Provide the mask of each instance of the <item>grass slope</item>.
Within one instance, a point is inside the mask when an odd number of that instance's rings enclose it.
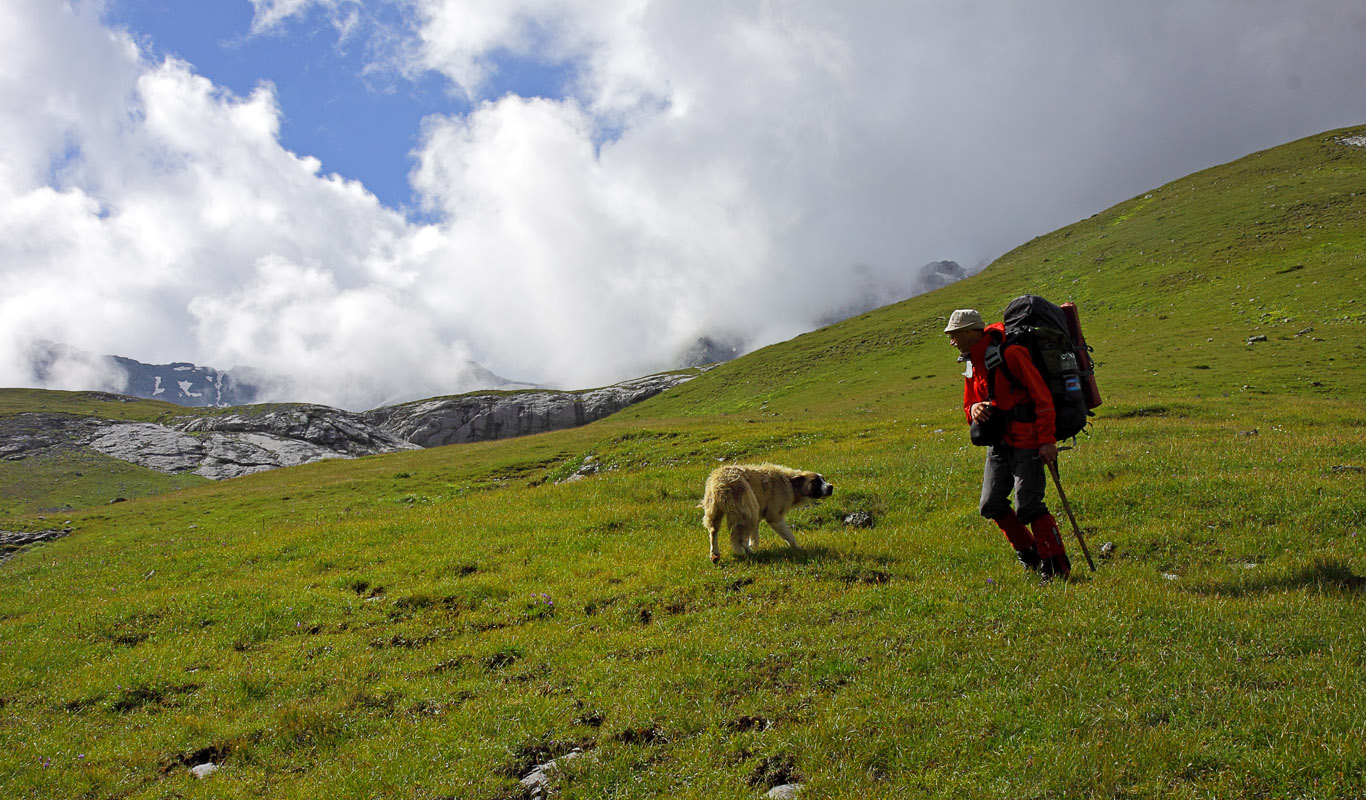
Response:
[[[7,388],[0,391],[0,416],[28,413],[57,413],[125,421],[158,422],[186,412],[185,407],[162,401],[139,399],[123,395],[84,391],[63,391]]]
[[[559,797],[756,798],[778,783],[800,780],[806,797],[1359,797],[1366,793],[1362,616],[1366,569],[1366,418],[1361,361],[1366,152],[1334,141],[1347,131],[1308,138],[1179,180],[1012,251],[975,278],[757,352],[590,427],[524,439],[309,465],[69,514],[76,532],[0,566],[0,788],[5,797],[521,797],[517,781],[532,765],[583,747],[550,781]],[[1024,290],[1080,303],[1106,397],[1092,434],[1063,457],[1068,494],[1094,548],[1113,540],[1117,555],[1066,584],[1042,585],[1017,573],[1002,537],[975,513],[982,453],[966,443],[957,364],[939,329],[951,308],[975,305],[991,315]],[[792,518],[803,551],[788,552],[769,531],[756,557],[708,564],[696,505],[704,477],[719,460],[772,460],[820,470],[837,486],[834,498]],[[843,516],[860,509],[875,516],[874,529],[844,527]],[[224,769],[197,782],[187,768],[207,759]],[[600,471],[576,482],[558,483],[588,462]]]

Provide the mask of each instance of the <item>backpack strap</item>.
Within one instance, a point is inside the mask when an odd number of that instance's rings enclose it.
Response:
[[[1003,371],[1010,383],[1018,389],[1027,388],[1012,372],[1004,356],[1005,348],[1013,345],[997,332],[992,330],[988,335],[992,340],[984,353],[984,365],[987,370],[987,390],[988,400],[994,404],[994,374],[997,369]],[[1019,403],[1011,409],[1011,418],[1023,422],[1032,422],[1035,418],[1033,401]]]

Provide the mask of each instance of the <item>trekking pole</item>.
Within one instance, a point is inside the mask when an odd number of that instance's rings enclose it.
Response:
[[[1051,473],[1061,501],[1073,528],[1076,537],[1081,546],[1083,553],[1092,572],[1095,572],[1095,567],[1085,541],[1071,509],[1060,481],[1059,471],[1055,459],[1053,463],[1048,464]],[[1058,447],[1059,451],[1071,449],[1069,446]]]

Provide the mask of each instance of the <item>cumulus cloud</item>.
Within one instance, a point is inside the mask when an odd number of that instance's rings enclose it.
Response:
[[[299,355],[288,330],[249,343],[259,349],[236,349],[237,340],[210,326],[222,322],[221,303],[241,298],[241,288],[255,273],[259,264],[291,263],[326,274],[332,282],[331,309],[315,293],[277,300],[271,305],[238,302],[243,316],[261,310],[283,317],[294,307],[335,322],[335,329],[312,334],[315,359],[295,366],[308,380],[293,387],[315,399],[350,406],[402,393],[405,386],[435,387],[435,381],[386,368],[399,361],[380,359],[371,375],[390,389],[383,396],[357,391],[345,379],[357,370],[338,368],[315,377],[312,364],[344,357],[354,335],[338,317],[373,309],[353,303],[354,292],[380,291],[407,281],[400,253],[411,249],[421,232],[378,203],[359,183],[321,173],[317,160],[285,151],[278,143],[279,113],[272,87],[264,84],[246,98],[218,89],[181,61],[146,63],[126,35],[105,30],[91,5],[23,3],[27,29],[49,29],[50,38],[30,40],[13,33],[5,58],[24,67],[22,78],[42,77],[56,102],[13,102],[30,84],[20,79],[5,84],[1,126],[23,144],[0,155],[0,321],[8,346],[0,356],[0,375],[9,386],[33,380],[23,357],[33,339],[49,339],[93,352],[126,355],[143,360],[282,366],[285,354]]]
[[[288,21],[322,13],[342,36],[381,35],[407,71],[441,74],[470,105],[467,113],[430,115],[418,132],[411,181],[423,207],[421,223],[383,205],[362,186],[279,144],[283,108],[268,81],[243,97],[217,87],[181,60],[149,60],[129,34],[105,26],[98,1],[0,0],[10,24],[0,27],[0,385],[32,385],[31,344],[39,338],[147,361],[186,360],[217,367],[250,366],[281,377],[277,397],[356,408],[477,388],[470,359],[510,377],[582,389],[669,366],[702,335],[758,346],[796,334],[869,297],[888,299],[914,290],[920,265],[943,258],[975,266],[1026,240],[1183,174],[1309,133],[1364,121],[1366,14],[1353,2],[1222,0],[1134,4],[869,2],[842,6],[814,0],[752,0],[700,8],[683,0],[403,0],[401,28],[357,34],[355,0],[254,0],[253,33],[289,36]],[[500,92],[500,71],[527,62],[563,71],[561,89],[544,98]]]

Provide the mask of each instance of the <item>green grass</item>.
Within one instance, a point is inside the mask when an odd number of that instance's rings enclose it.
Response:
[[[1366,412],[1361,353],[1366,154],[1318,136],[1191,176],[1020,247],[969,281],[759,351],[592,426],[538,437],[317,464],[64,513],[76,531],[0,566],[0,790],[6,797],[518,797],[516,779],[532,765],[583,746],[552,783],[559,797],[759,798],[777,780],[800,779],[806,797],[979,797],[1348,798],[1366,795],[1363,597],[1366,593]],[[956,355],[939,332],[950,309],[975,305],[991,316],[1024,290],[1079,302],[1106,396],[1091,434],[1063,457],[1063,482],[1094,553],[1111,541],[1116,551],[1090,574],[1073,542],[1074,581],[1042,585],[1018,573],[1004,538],[976,514],[982,452],[967,444]],[[709,564],[697,505],[705,476],[720,460],[770,460],[822,471],[837,487],[833,498],[791,517],[802,551],[790,552],[766,529],[755,557]],[[185,767],[208,752],[225,768],[200,782]],[[871,529],[844,526],[843,516],[862,509],[876,518]],[[560,484],[591,456],[599,473]],[[8,529],[38,525],[28,511],[5,520]]]
[[[28,413],[56,413],[77,416],[91,416],[114,420],[156,422],[186,412],[185,408],[168,402],[142,399],[99,392],[80,392],[31,389],[4,389],[0,394],[0,416]]]
[[[133,498],[153,495],[206,482],[205,478],[193,474],[167,475],[86,449],[46,453],[15,461],[0,461],[0,518],[13,515],[42,515],[65,512],[80,507],[119,502]]]

